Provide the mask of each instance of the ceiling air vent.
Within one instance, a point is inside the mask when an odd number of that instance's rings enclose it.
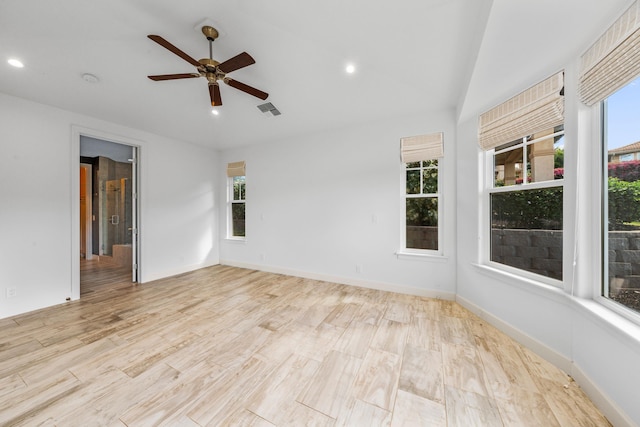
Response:
[[[270,102],[256,106],[261,112],[266,113],[270,112],[273,116],[277,116],[281,114],[281,112]]]

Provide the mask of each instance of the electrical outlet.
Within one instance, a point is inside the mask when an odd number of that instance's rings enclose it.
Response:
[[[9,288],[6,288],[6,297],[8,298],[12,298],[17,296],[17,288],[13,287]]]
[[[362,265],[360,264],[356,264],[356,273],[362,273]]]

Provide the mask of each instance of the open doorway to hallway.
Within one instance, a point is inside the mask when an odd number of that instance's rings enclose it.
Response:
[[[127,285],[138,281],[137,220],[137,147],[133,146],[80,135],[80,168],[79,172],[80,196],[80,295],[86,294],[100,288]]]

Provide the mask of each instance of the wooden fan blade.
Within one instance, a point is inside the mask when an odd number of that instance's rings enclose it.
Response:
[[[199,68],[201,65],[198,61],[191,57],[187,54],[160,36],[156,35],[148,35],[148,39],[149,38],[186,61]]]
[[[180,74],[176,74],[156,75],[148,76],[149,79],[156,81],[171,80],[176,79],[195,78],[200,77],[200,74],[192,73],[184,73]]]
[[[217,84],[209,84],[209,92],[212,106],[218,106],[222,105],[222,103],[219,85]]]
[[[269,94],[238,81],[228,78],[223,81],[229,85],[244,92],[263,100],[266,100]]]
[[[218,65],[218,69],[225,73],[229,73],[236,70],[240,69],[255,63],[255,61],[247,52],[242,52],[234,57]]]

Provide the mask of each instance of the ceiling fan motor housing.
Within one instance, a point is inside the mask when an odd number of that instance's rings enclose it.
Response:
[[[202,64],[199,70],[200,74],[206,78],[211,83],[224,78],[225,74],[216,67],[220,64],[219,62],[209,58],[204,58],[197,61]]]

